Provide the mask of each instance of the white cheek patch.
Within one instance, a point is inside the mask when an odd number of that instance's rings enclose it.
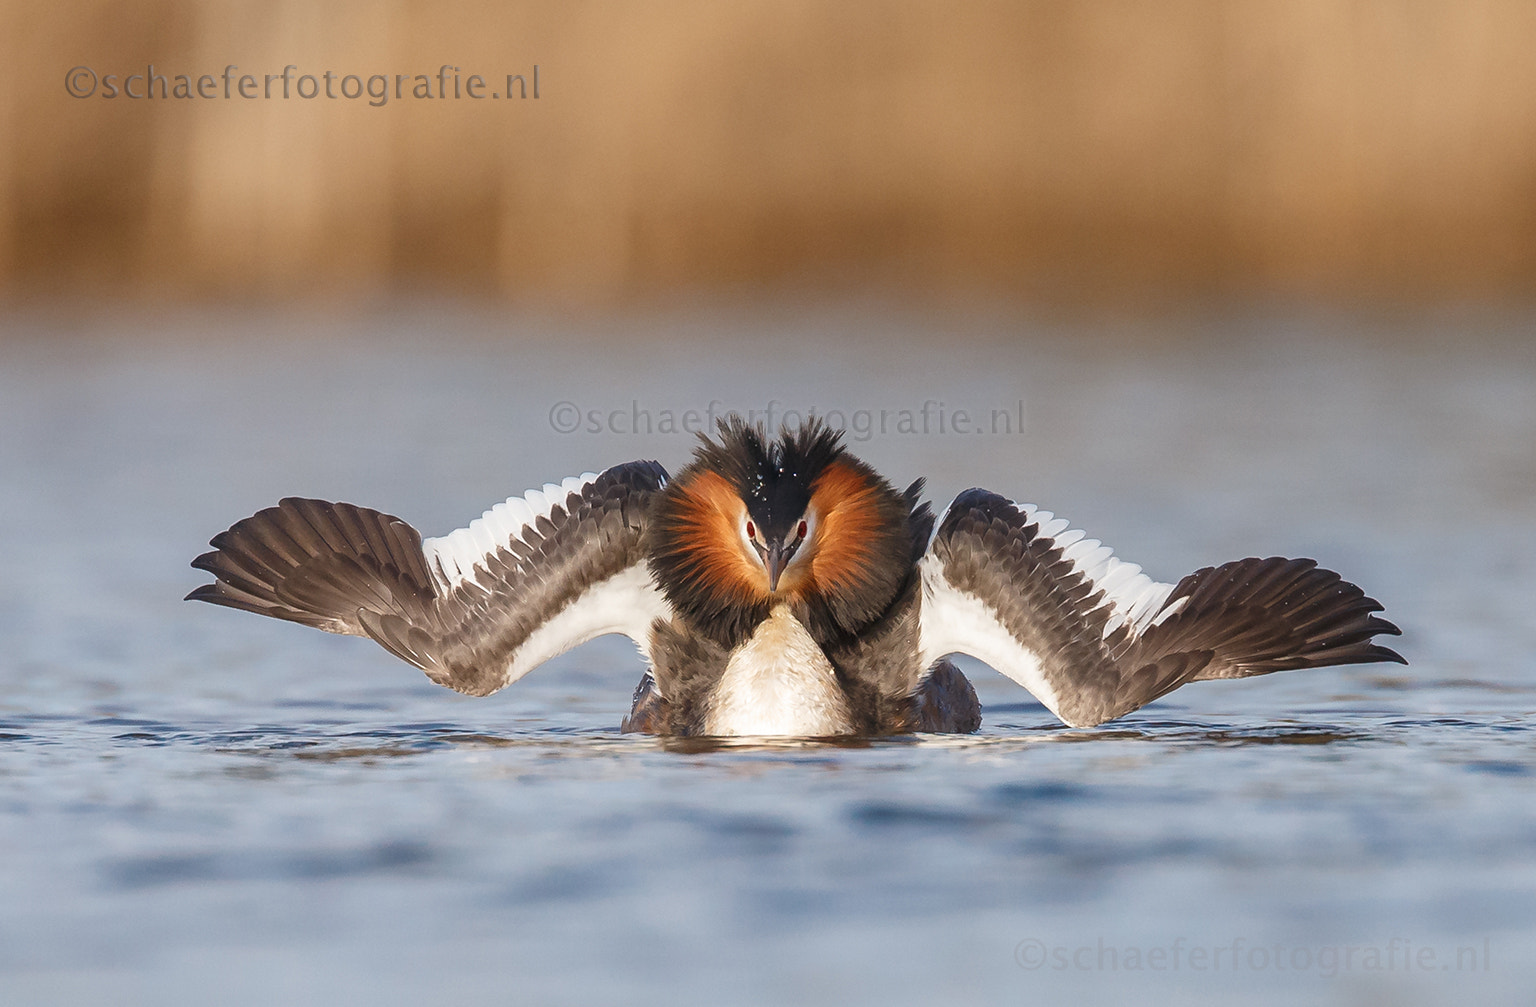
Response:
[[[815,538],[818,519],[814,508],[808,508],[801,520],[806,526],[805,533],[794,540],[797,544],[796,550],[784,568],[785,575],[791,571],[797,571],[809,564],[811,558],[815,552]]]
[[[743,552],[753,560],[758,566],[766,571],[763,558],[759,552],[754,541],[748,534],[749,519],[743,517],[738,519],[739,538]]]

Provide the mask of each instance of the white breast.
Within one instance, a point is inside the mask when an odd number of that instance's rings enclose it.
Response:
[[[824,652],[785,605],[777,607],[757,629],[751,639],[733,654],[711,700],[705,723],[705,733],[718,736],[824,736],[854,733],[845,695],[837,683],[834,671]]]

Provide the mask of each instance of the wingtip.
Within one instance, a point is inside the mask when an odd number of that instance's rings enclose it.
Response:
[[[1388,620],[1373,616],[1367,620],[1367,627],[1374,634],[1401,636],[1403,631],[1395,624]]]

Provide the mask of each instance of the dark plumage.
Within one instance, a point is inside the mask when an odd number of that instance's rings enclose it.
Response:
[[[980,489],[957,496],[937,526],[918,480],[901,492],[842,447],[837,434],[814,422],[773,438],[733,416],[672,480],[655,462],[634,462],[513,498],[453,535],[426,540],[399,518],[351,505],[290,498],[237,523],[192,564],[217,578],[187,597],[375,640],[443,685],[479,696],[498,690],[558,653],[602,633],[621,632],[636,640],[648,665],[623,729],[668,734],[873,734],[916,731],[974,731],[981,721],[974,689],[945,657],[958,651],[978,657],[1026,687],[1066,723],[1081,727],[1121,716],[1190,681],[1402,658],[1373,637],[1399,632],[1361,590],[1310,560],[1248,559],[1198,571],[1173,585],[1155,583],[1051,515]]]

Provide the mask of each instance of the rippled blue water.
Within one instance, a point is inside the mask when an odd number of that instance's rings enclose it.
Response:
[[[365,320],[212,316],[164,321],[10,315],[0,336],[0,1002],[653,1002],[1314,1002],[1342,1004],[1524,1001],[1536,978],[1536,360],[1527,321],[1205,320],[1139,332],[837,311],[677,313],[614,323],[498,319],[413,309]],[[688,437],[618,431],[689,408],[777,409],[864,410],[1010,410],[1026,419],[1024,434],[855,434],[857,451],[899,482],[925,474],[938,501],[976,483],[1054,509],[1162,579],[1245,554],[1320,557],[1386,603],[1410,663],[1194,685],[1110,726],[1069,732],[1013,684],[973,665],[987,723],[977,737],[764,747],[666,743],[615,732],[640,668],[627,643],[597,640],[488,700],[440,690],[371,644],[179,601],[203,577],[185,565],[226,524],[288,493],[354,500],[441,534],[525,487],[634,456],[682,461]],[[569,401],[605,432],[559,433],[556,407]]]

